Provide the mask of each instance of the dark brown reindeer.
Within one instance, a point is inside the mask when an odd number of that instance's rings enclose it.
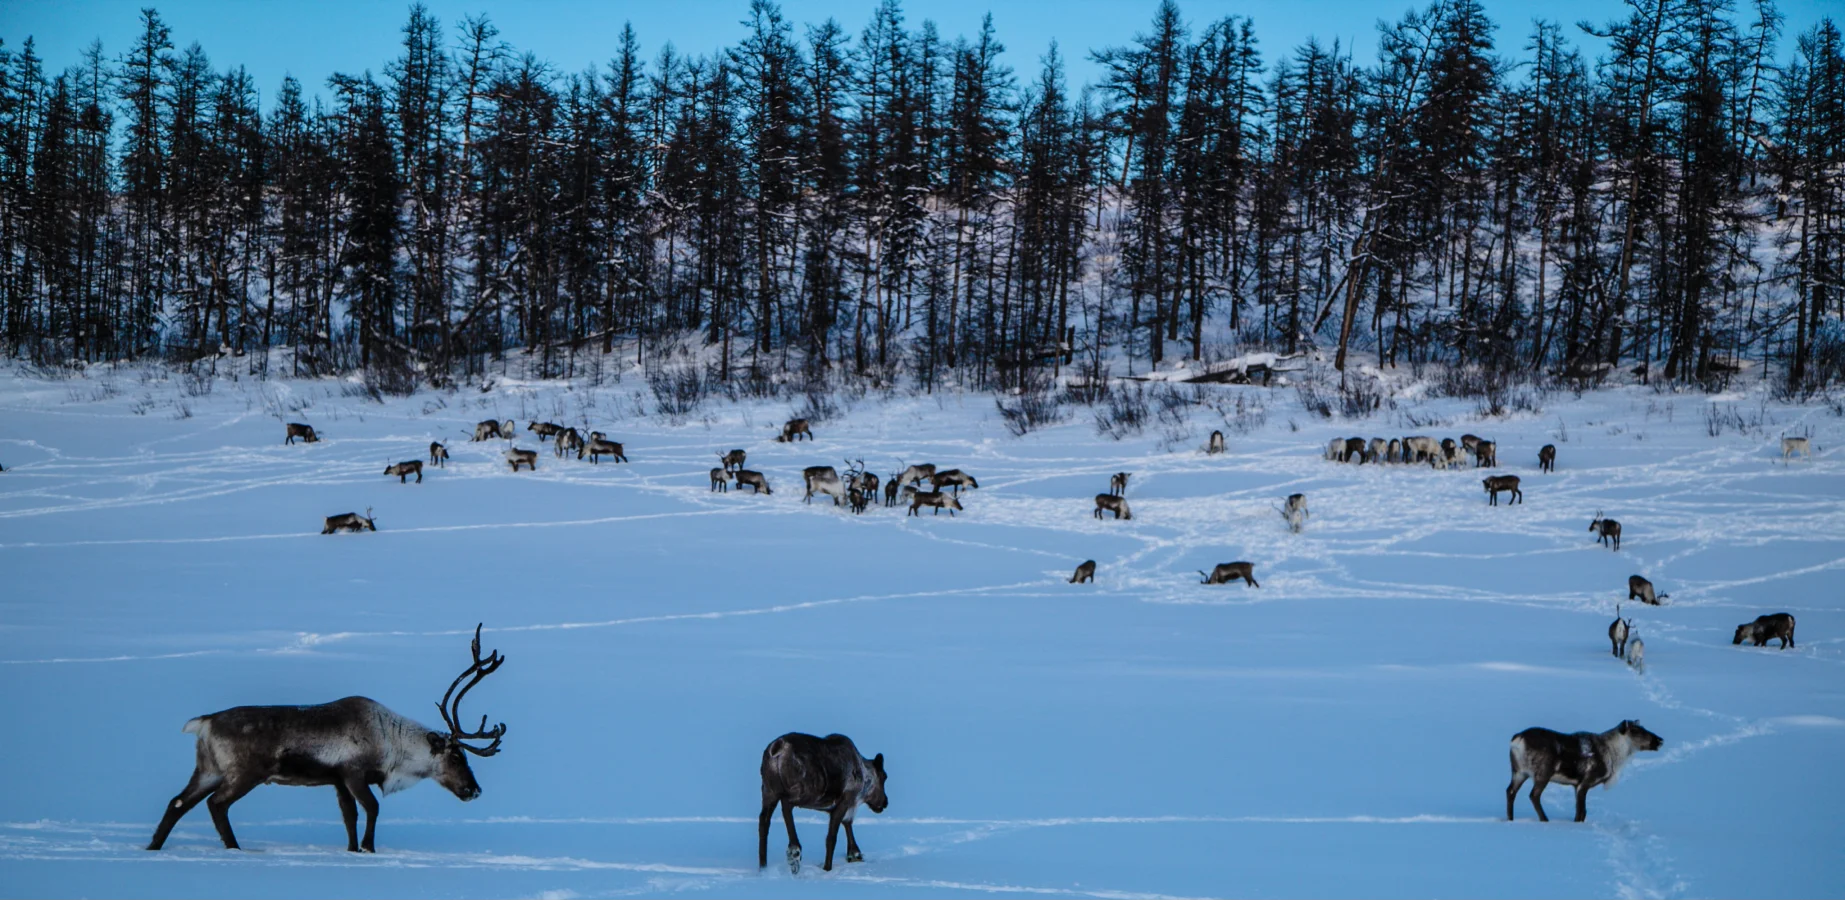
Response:
[[[449,458],[449,454],[445,446],[438,442],[431,441],[429,452],[429,461],[430,465],[441,467],[445,467],[446,462]]]
[[[974,477],[956,468],[935,473],[929,479],[934,490],[940,491],[944,488],[951,488],[957,496],[963,488],[972,489],[979,489],[978,484]]]
[[[857,488],[867,497],[867,503],[874,502],[879,495],[880,487],[880,480],[875,474],[867,470],[860,473],[857,479]]]
[[[1109,493],[1124,496],[1127,485],[1131,474],[1126,472],[1119,472],[1112,475],[1110,479],[1110,489]]]
[[[1207,575],[1202,571],[1198,571],[1204,578],[1200,584],[1212,585],[1225,584],[1240,578],[1250,587],[1259,588],[1259,584],[1253,577],[1253,563],[1241,561],[1216,565],[1211,573]]]
[[[1088,560],[1078,566],[1075,570],[1073,575],[1068,582],[1072,584],[1093,583],[1095,577],[1096,561]]]
[[[561,458],[571,452],[576,452],[580,460],[585,446],[585,440],[577,429],[570,427],[556,433],[554,443],[554,454]],[[592,433],[592,440],[600,437],[600,433]]]
[[[364,516],[351,512],[325,517],[325,524],[321,534],[332,534],[342,530],[355,532],[368,531],[376,531],[375,523],[372,514],[372,508],[368,507]]]
[[[1478,440],[1473,450],[1476,467],[1497,467],[1496,448],[1496,442],[1485,440]]]
[[[784,424],[781,435],[775,440],[779,442],[790,442],[799,440],[802,436],[811,441],[813,437],[807,418],[790,419]]]
[[[300,423],[287,423],[286,429],[285,445],[292,445],[298,437],[305,443],[316,443],[320,440],[312,426]]]
[[[542,440],[550,440],[563,431],[565,427],[554,423],[533,421],[528,424],[528,431],[536,435]]]
[[[1733,645],[1742,644],[1745,640],[1758,647],[1765,646],[1769,640],[1781,639],[1781,650],[1794,647],[1795,618],[1789,613],[1777,613],[1759,617],[1751,623],[1739,625],[1734,633]]]
[[[1529,797],[1541,821],[1549,821],[1541,803],[1541,795],[1550,782],[1575,786],[1576,811],[1575,822],[1586,820],[1586,799],[1588,790],[1598,785],[1613,786],[1630,757],[1637,751],[1657,751],[1663,743],[1660,737],[1644,728],[1636,721],[1626,720],[1613,729],[1601,733],[1581,732],[1566,734],[1539,727],[1527,729],[1512,737],[1510,747],[1511,781],[1506,790],[1507,820],[1513,820],[1515,795],[1528,779],[1536,779]]]
[[[855,514],[862,514],[869,505],[872,495],[867,495],[857,484],[853,484],[848,490],[847,507]]]
[[[1556,453],[1556,448],[1554,444],[1546,444],[1539,450],[1539,465],[1541,473],[1550,473],[1554,472]]]
[[[518,472],[521,465],[527,466],[531,471],[535,472],[538,452],[534,450],[511,448],[506,455],[506,459],[514,473]]]
[[[1507,492],[1511,493],[1511,499],[1507,504],[1522,503],[1522,492],[1519,477],[1512,475],[1486,477],[1482,481],[1485,492],[1489,494],[1489,506],[1496,506],[1498,497],[1501,492]]]
[[[1095,498],[1095,507],[1092,514],[1094,518],[1101,519],[1104,511],[1112,511],[1116,520],[1132,520],[1132,513],[1125,498],[1114,494],[1097,494]]]
[[[1628,639],[1632,631],[1632,621],[1621,617],[1620,605],[1617,605],[1617,615],[1614,621],[1608,626],[1608,636],[1611,642],[1612,655],[1620,659],[1625,656]]]
[[[1365,454],[1367,443],[1365,439],[1355,437],[1346,439],[1339,458],[1339,462],[1355,462],[1361,464],[1365,463]]]
[[[768,481],[761,472],[748,470],[739,470],[734,475],[736,486],[739,490],[746,485],[751,486],[753,494],[772,494]]]
[[[768,836],[774,811],[780,805],[790,841],[785,855],[792,873],[799,873],[802,857],[792,812],[795,807],[826,811],[829,815],[823,870],[831,870],[838,830],[843,824],[847,838],[847,863],[863,861],[863,854],[856,842],[852,824],[856,808],[863,803],[875,813],[882,813],[888,805],[883,754],[867,761],[848,737],[836,734],[822,738],[802,733],[788,733],[771,742],[763,753],[761,764],[762,806],[759,818],[759,867],[767,867]]]
[[[1629,587],[1629,601],[1638,598],[1645,604],[1658,606],[1662,600],[1669,598],[1669,594],[1655,594],[1653,583],[1639,575],[1631,575],[1628,581]]]
[[[942,509],[948,509],[952,517],[956,511],[965,510],[956,496],[938,491],[917,491],[912,494],[908,515],[919,515],[919,508],[923,506],[932,507],[932,515],[938,515]]]
[[[410,460],[387,466],[383,474],[390,476],[398,476],[401,484],[405,482],[410,474],[415,474],[419,485],[423,479],[423,460]]]
[[[488,420],[477,423],[471,440],[475,442],[483,441],[490,438],[511,437],[502,435],[501,428],[501,423],[495,420]]]
[[[1598,543],[1610,545],[1612,550],[1616,551],[1620,550],[1622,526],[1618,521],[1605,518],[1599,510],[1590,525],[1588,531],[1598,533]]]
[[[884,505],[887,507],[894,506],[897,502],[898,493],[901,487],[897,476],[893,475],[884,485],[883,490]]]
[[[914,465],[907,465],[898,477],[894,480],[901,484],[908,485],[917,484],[924,480],[932,478],[936,472],[936,466],[932,464],[918,464]]]
[[[1206,450],[1206,453],[1211,455],[1220,454],[1225,452],[1225,436],[1221,430],[1214,430],[1209,437]]]
[[[1481,439],[1471,434],[1463,434],[1460,440],[1461,445],[1469,455],[1476,455],[1477,446]]]
[[[727,492],[729,488],[729,474],[723,467],[711,468],[709,475],[711,484],[710,490],[716,492]]]
[[[580,461],[587,454],[593,464],[598,463],[600,456],[611,456],[615,462],[628,462],[622,443],[609,441],[600,437],[593,437],[587,444],[577,450],[577,457]]]
[[[723,469],[728,472],[738,471],[744,469],[747,453],[742,449],[733,449],[725,453],[719,453],[720,458]]]
[[[260,784],[335,787],[351,852],[373,852],[378,806],[371,785],[390,795],[429,777],[465,802],[481,793],[463,751],[486,757],[497,754],[505,724],[487,730],[485,716],[477,730],[463,731],[459,707],[464,695],[506,660],[496,650],[482,659],[478,625],[472,645],[473,663],[454,680],[439,704],[447,732],[434,732],[366,697],[349,697],[322,705],[237,707],[189,720],[182,731],[197,735],[196,768],[185,788],[169,803],[147,849],[160,851],[175,824],[203,799],[226,849],[240,848],[227,815],[231,805]],[[357,835],[357,807],[364,807],[367,819],[363,840]],[[464,743],[472,738],[491,741],[485,748]]]

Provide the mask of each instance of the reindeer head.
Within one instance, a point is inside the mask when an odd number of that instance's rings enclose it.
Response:
[[[1589,526],[1588,531],[1594,532],[1599,530],[1604,519],[1602,511],[1598,510]]]
[[[434,777],[438,783],[462,800],[469,801],[479,796],[481,790],[472,773],[464,752],[486,757],[497,754],[506,727],[503,722],[488,730],[487,717],[483,716],[479,727],[472,731],[462,730],[459,708],[462,699],[473,687],[503,664],[505,657],[494,650],[484,659],[480,654],[480,627],[479,623],[471,645],[473,661],[451,684],[438,706],[448,731],[446,735],[432,732],[428,735],[432,754],[439,762]],[[485,739],[491,741],[485,748],[465,743],[467,739]]]
[[[1618,733],[1627,737],[1637,750],[1646,751],[1656,751],[1662,746],[1663,742],[1662,738],[1641,726],[1637,721],[1625,720],[1617,728]]]
[[[870,767],[867,777],[872,781],[864,795],[864,801],[874,813],[882,813],[888,805],[888,799],[885,790],[885,784],[887,777],[884,767],[884,757],[880,752],[870,762]]]

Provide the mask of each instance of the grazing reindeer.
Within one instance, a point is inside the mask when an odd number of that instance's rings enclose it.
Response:
[[[1638,575],[1631,575],[1628,581],[1630,594],[1629,601],[1637,597],[1644,603],[1657,606],[1663,600],[1669,598],[1669,594],[1655,594],[1654,586],[1650,581]]]
[[[748,470],[738,470],[734,475],[736,486],[739,490],[746,485],[752,487],[753,494],[772,494],[769,484],[761,472]]]
[[[1130,477],[1130,473],[1124,472],[1119,472],[1112,475],[1110,481],[1110,492],[1111,494],[1124,496],[1126,487]]]
[[[1733,639],[1733,646],[1747,640],[1757,647],[1765,646],[1766,642],[1777,638],[1781,640],[1781,650],[1794,647],[1795,618],[1786,612],[1761,616],[1752,622],[1737,626]]]
[[[1536,779],[1529,797],[1541,821],[1549,821],[1540,801],[1544,789],[1553,781],[1575,787],[1576,809],[1575,822],[1586,820],[1586,799],[1589,789],[1598,785],[1613,786],[1629,758],[1637,751],[1657,751],[1663,743],[1660,737],[1644,728],[1636,721],[1626,720],[1613,729],[1600,733],[1581,732],[1566,734],[1539,727],[1528,728],[1512,737],[1510,747],[1511,781],[1506,790],[1507,821],[1515,819],[1513,810],[1516,793],[1528,779]]]
[[[926,479],[930,479],[936,474],[936,466],[932,464],[919,464],[915,465],[908,465],[895,480],[902,484],[917,484]]]
[[[489,757],[498,753],[505,724],[487,730],[484,716],[479,730],[463,731],[459,709],[463,696],[506,660],[495,651],[481,658],[478,626],[472,645],[473,663],[454,680],[440,703],[447,733],[432,731],[368,698],[353,696],[318,706],[238,706],[187,721],[182,731],[197,736],[196,768],[185,788],[169,802],[147,850],[160,851],[174,825],[203,799],[226,849],[240,848],[227,815],[231,805],[260,784],[335,787],[351,852],[373,852],[378,806],[371,785],[390,795],[429,777],[466,803],[482,793],[463,752]],[[358,837],[356,803],[368,817],[362,842]],[[485,748],[467,744],[468,739],[491,740]]]
[[[1372,438],[1368,445],[1365,454],[1365,463],[1379,464],[1385,462],[1385,457],[1388,447],[1388,442],[1381,438]]]
[[[1598,533],[1598,544],[1611,544],[1611,549],[1618,552],[1621,542],[1621,524],[1617,521],[1603,517],[1599,510],[1589,527],[1588,531]]]
[[[728,452],[719,454],[724,471],[731,472],[742,470],[745,466],[746,452],[742,449],[733,449]]]
[[[1810,461],[1811,457],[1810,439],[1806,437],[1783,437],[1781,447],[1784,464],[1788,463],[1793,456],[1801,456]]]
[[[1094,518],[1101,519],[1104,511],[1113,511],[1115,520],[1132,519],[1131,511],[1125,498],[1114,494],[1097,494],[1095,498]]]
[[[811,499],[816,493],[831,496],[836,507],[846,496],[845,486],[832,466],[810,466],[805,469],[803,474],[805,486],[804,503],[811,503]]]
[[[1617,617],[1608,625],[1608,636],[1611,642],[1612,656],[1619,658],[1624,657],[1626,647],[1632,628],[1631,620],[1622,618],[1619,604],[1617,607]]]
[[[1329,441],[1324,457],[1326,460],[1336,462],[1343,462],[1345,451],[1345,439],[1341,438],[1334,438]]]
[[[431,442],[429,450],[430,464],[439,467],[444,467],[449,457],[448,451],[445,446],[438,442]]]
[[[1643,639],[1637,635],[1634,635],[1626,648],[1625,663],[1638,673],[1644,675],[1645,669],[1644,659],[1645,647]]]
[[[1241,561],[1216,565],[1208,576],[1202,571],[1197,571],[1204,577],[1200,584],[1212,585],[1225,584],[1240,578],[1246,582],[1249,587],[1260,588],[1259,584],[1253,577],[1253,563]]]
[[[316,443],[320,440],[312,426],[300,423],[289,423],[286,427],[285,445],[292,445],[297,437],[307,443]]]
[[[542,440],[549,440],[564,430],[563,426],[554,423],[533,421],[528,424],[528,431],[535,434]]]
[[[531,471],[535,472],[538,451],[533,450],[513,448],[506,453],[506,459],[514,473],[518,472],[521,464],[527,466]]]
[[[790,841],[785,855],[792,873],[799,873],[802,856],[792,814],[793,807],[829,812],[824,870],[831,870],[838,830],[843,824],[847,838],[847,863],[864,861],[851,826],[856,808],[862,803],[878,814],[887,808],[883,754],[866,761],[848,737],[836,733],[823,738],[801,733],[788,733],[771,742],[763,753],[760,771],[762,780],[762,807],[759,819],[759,867],[766,867],[768,836],[774,810],[779,803]]]
[[[1474,448],[1474,458],[1476,467],[1497,467],[1496,452],[1496,443],[1488,440],[1478,440]]]
[[[1482,479],[1483,488],[1489,495],[1489,506],[1496,506],[1499,492],[1510,492],[1512,498],[1507,504],[1522,503],[1522,491],[1519,486],[1520,480],[1518,476],[1507,475],[1490,477]]]
[[[929,506],[933,508],[932,515],[937,515],[944,508],[948,509],[952,517],[956,511],[963,511],[963,507],[956,496],[938,491],[916,491],[912,493],[908,515],[919,515],[918,511],[921,506]]]
[[[567,453],[575,451],[580,459],[586,442],[576,428],[572,427],[563,429],[555,434],[554,449],[555,455],[561,458]],[[599,438],[601,433],[592,433],[592,439]]]
[[[1073,575],[1068,582],[1072,584],[1093,583],[1095,577],[1096,561],[1088,560],[1078,566],[1075,570]]]
[[[500,422],[493,420],[478,422],[475,428],[472,441],[477,442],[486,440],[490,438],[498,438],[503,437]]]
[[[600,456],[611,456],[615,462],[628,462],[621,443],[609,441],[603,438],[598,437],[592,439],[577,451],[577,457],[580,461],[587,453],[593,464],[599,463]]]
[[[1446,466],[1440,443],[1428,436],[1411,436],[1403,439],[1404,443],[1405,462],[1417,462],[1428,461],[1433,468],[1442,469]]]
[[[1539,459],[1540,473],[1550,473],[1554,472],[1556,453],[1556,448],[1554,444],[1546,444],[1539,450]]]
[[[929,478],[934,490],[939,491],[946,487],[952,488],[957,496],[962,488],[975,489],[979,488],[978,484],[974,477],[957,469],[951,469],[936,473]]]
[[[375,523],[372,514],[372,508],[368,507],[366,514],[362,516],[352,512],[325,517],[325,524],[321,534],[333,534],[338,531],[344,530],[353,532],[370,531],[376,532]]]
[[[711,491],[718,492],[727,492],[729,487],[728,481],[729,473],[722,467],[710,469]]]
[[[395,475],[400,478],[400,485],[405,482],[408,475],[414,473],[417,477],[417,484],[422,482],[423,462],[419,460],[410,460],[387,466],[383,474],[388,476]]]
[[[1350,438],[1345,440],[1340,462],[1356,462],[1362,465],[1365,461],[1365,454],[1367,443],[1363,438]]]
[[[1280,512],[1289,525],[1290,531],[1298,533],[1309,515],[1306,497],[1303,493],[1295,493],[1288,496]]]
[[[1386,462],[1398,463],[1404,462],[1403,445],[1401,439],[1393,438],[1387,442],[1386,457]]]
[[[1225,438],[1221,430],[1214,430],[1209,437],[1206,450],[1206,453],[1211,455],[1220,454],[1225,452]]]
[[[855,484],[848,488],[847,507],[855,514],[862,514],[868,506],[873,495],[866,494],[858,485]]]
[[[1477,446],[1481,439],[1471,434],[1463,434],[1460,440],[1461,444],[1469,455],[1477,456]]]
[[[503,438],[509,441],[516,437],[516,422],[511,419],[503,421],[500,425],[500,433]]]
[[[812,440],[813,436],[807,419],[801,418],[799,419],[792,419],[785,423],[781,434],[776,440],[780,442],[790,442],[798,440],[804,435],[808,440]]]
[[[1459,445],[1452,439],[1445,438],[1440,440],[1440,445],[1444,468],[1460,466],[1461,454]]]

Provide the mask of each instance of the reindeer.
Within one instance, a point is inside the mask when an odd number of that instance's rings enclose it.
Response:
[[[585,440],[573,426],[556,432],[554,444],[554,454],[561,459],[567,453],[575,451],[580,459],[585,445]],[[602,433],[592,433],[592,440],[599,439]]]
[[[507,453],[505,458],[515,474],[522,464],[528,467],[531,471],[535,472],[538,452],[534,450],[512,448]]]
[[[387,796],[429,777],[466,803],[482,793],[463,752],[487,758],[498,753],[505,724],[487,730],[485,716],[479,729],[464,732],[459,707],[466,694],[506,660],[496,650],[481,658],[479,625],[472,643],[473,663],[454,680],[439,704],[447,733],[430,730],[368,698],[354,696],[315,706],[240,706],[188,720],[182,731],[197,736],[196,767],[186,787],[168,804],[146,850],[160,851],[176,823],[203,799],[226,849],[240,849],[227,815],[231,805],[260,784],[335,787],[351,853],[375,851],[374,837],[379,808],[370,786],[379,786]],[[363,840],[358,839],[356,802],[367,818]],[[485,748],[467,744],[465,740],[490,740]]]
[[[936,466],[932,464],[919,464],[915,465],[907,465],[895,481],[905,484],[917,484],[926,479],[930,479],[936,474]]]
[[[845,487],[834,468],[830,466],[810,466],[805,469],[803,474],[806,491],[803,499],[803,503],[811,503],[811,498],[817,493],[831,496],[835,506],[839,505],[846,495]]]
[[[742,449],[733,449],[726,453],[719,453],[724,472],[732,472],[741,470],[745,467],[746,452]]]
[[[1442,438],[1440,444],[1443,463],[1442,468],[1456,467],[1461,463],[1460,446],[1451,438]]]
[[[1636,634],[1628,644],[1625,657],[1626,664],[1638,674],[1644,675],[1645,671],[1644,655],[1645,651],[1645,644],[1642,638]]]
[[[1225,438],[1222,430],[1214,430],[1209,437],[1206,450],[1206,453],[1212,455],[1225,453]]]
[[[599,463],[600,456],[611,456],[615,462],[628,462],[621,443],[609,441],[603,438],[598,437],[592,439],[577,451],[577,457],[580,461],[587,454],[593,464]]]
[[[1598,544],[1611,544],[1611,550],[1619,551],[1621,540],[1621,524],[1617,521],[1603,517],[1599,510],[1590,525],[1588,531],[1598,533]]]
[[[1095,498],[1094,518],[1101,519],[1104,511],[1113,511],[1115,520],[1132,519],[1131,511],[1125,498],[1115,494],[1097,494]]]
[[[542,440],[549,440],[566,428],[555,423],[531,421],[528,425],[528,430],[536,435]]]
[[[873,473],[869,471],[861,471],[857,480],[859,489],[865,496],[868,504],[875,501],[879,495],[880,483],[879,478]]]
[[[1496,452],[1496,443],[1488,440],[1478,440],[1473,450],[1474,458],[1476,467],[1497,467]]]
[[[761,472],[748,470],[738,470],[734,475],[736,486],[739,490],[746,485],[752,487],[752,494],[772,494],[769,484]]]
[[[1629,758],[1637,751],[1657,751],[1663,743],[1660,737],[1643,728],[1637,721],[1625,720],[1613,729],[1600,733],[1581,732],[1566,734],[1539,727],[1527,729],[1513,736],[1510,747],[1511,781],[1506,790],[1507,820],[1513,820],[1515,795],[1528,779],[1536,779],[1529,797],[1541,821],[1549,821],[1540,801],[1544,789],[1553,781],[1575,787],[1576,809],[1575,822],[1585,822],[1587,791],[1597,785],[1613,786]]]
[[[297,437],[302,439],[304,443],[316,443],[320,440],[312,426],[300,423],[287,423],[286,428],[285,446],[292,445]]]
[[[431,465],[439,467],[444,467],[449,457],[446,447],[440,443],[431,441],[429,452],[429,461]]]
[[[1446,469],[1446,461],[1440,443],[1430,436],[1411,436],[1403,439],[1404,443],[1405,462],[1419,462],[1427,460],[1433,468]]]
[[[1811,457],[1810,439],[1806,437],[1783,437],[1781,444],[1781,448],[1784,465],[1788,463],[1792,457],[1797,455],[1806,458],[1810,463]]]
[[[423,480],[423,462],[419,460],[410,460],[387,466],[383,474],[390,476],[394,475],[400,477],[400,484],[405,482],[408,475],[414,473],[417,477],[417,484]]]
[[[1628,581],[1629,589],[1629,601],[1637,597],[1645,604],[1658,606],[1662,600],[1669,598],[1669,594],[1655,594],[1654,586],[1650,581],[1638,575],[1631,575]]]
[[[1781,650],[1794,647],[1795,618],[1787,612],[1760,616],[1753,622],[1737,626],[1733,639],[1733,645],[1738,645],[1747,640],[1757,647],[1765,646],[1768,640],[1781,639]]]
[[[1340,462],[1356,462],[1361,465],[1365,462],[1365,454],[1367,443],[1365,439],[1353,437],[1345,440]]]
[[[798,440],[804,435],[808,440],[812,440],[813,436],[807,419],[803,418],[792,419],[785,423],[781,434],[776,440],[780,442],[790,442]]]
[[[1241,561],[1216,565],[1208,576],[1202,571],[1198,571],[1203,578],[1200,584],[1212,585],[1225,584],[1240,578],[1246,582],[1249,587],[1260,588],[1259,583],[1253,578],[1253,563]]]
[[[1385,462],[1385,456],[1388,449],[1388,442],[1382,438],[1372,438],[1366,449],[1364,463],[1379,464]]]
[[[1617,617],[1608,625],[1608,636],[1611,642],[1612,657],[1624,658],[1626,646],[1632,629],[1632,620],[1622,618],[1621,614],[1620,605],[1617,605]]]
[[[710,470],[711,491],[718,492],[727,492],[729,487],[728,483],[729,473],[722,467],[717,467]]]
[[[856,809],[861,803],[880,814],[889,804],[884,788],[887,780],[882,753],[867,761],[848,737],[836,733],[823,738],[801,733],[788,733],[771,742],[763,753],[760,770],[762,781],[762,805],[759,821],[759,867],[766,867],[768,836],[774,810],[779,803],[790,841],[785,855],[792,873],[799,873],[802,857],[792,813],[795,807],[829,812],[824,871],[831,870],[838,830],[843,824],[847,838],[847,863],[864,861],[851,826]]]
[[[1301,493],[1295,493],[1288,496],[1280,510],[1281,514],[1287,522],[1291,531],[1296,533],[1300,531],[1309,514],[1305,495]]]
[[[883,486],[884,505],[887,507],[894,506],[897,502],[897,498],[900,486],[897,475],[893,475]]]
[[[1334,438],[1329,440],[1324,456],[1327,461],[1338,462],[1343,462],[1345,450],[1345,439],[1341,438]]]
[[[1393,438],[1388,440],[1386,451],[1386,462],[1399,463],[1404,462],[1404,453],[1402,440],[1398,438]]]
[[[856,484],[852,484],[847,491],[847,507],[855,514],[862,514],[869,505],[872,495],[868,495]]]
[[[1556,448],[1554,444],[1546,444],[1539,450],[1539,465],[1541,473],[1550,473],[1554,472],[1556,453]]]
[[[376,531],[375,523],[372,514],[372,508],[368,507],[364,516],[351,512],[325,517],[325,524],[321,534],[332,534],[342,530],[355,532],[368,531]]]
[[[1522,491],[1519,486],[1520,482],[1519,477],[1511,475],[1495,476],[1482,479],[1483,488],[1489,495],[1489,506],[1496,506],[1499,492],[1510,492],[1512,498],[1507,504],[1522,503]]]
[[[516,422],[511,419],[503,421],[500,425],[500,436],[509,441],[513,440],[516,436]]]
[[[946,487],[952,488],[957,497],[962,488],[975,489],[979,488],[978,484],[974,477],[956,468],[935,473],[929,479],[934,490],[939,491]]]
[[[912,493],[908,515],[919,515],[918,511],[921,506],[929,506],[933,508],[932,515],[937,515],[944,508],[948,509],[952,517],[956,511],[965,510],[956,496],[938,491],[916,491]]]
[[[1112,475],[1110,481],[1110,494],[1123,496],[1131,474],[1126,472],[1119,472]]]
[[[503,437],[500,422],[493,420],[487,420],[477,423],[471,441],[478,442],[493,438]]]
[[[1087,560],[1076,568],[1072,577],[1067,581],[1071,584],[1093,583],[1096,569],[1096,560]]]

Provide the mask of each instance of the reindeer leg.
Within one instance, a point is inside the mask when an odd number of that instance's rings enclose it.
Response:
[[[374,835],[379,808],[375,796],[364,782],[357,779],[348,780],[345,787],[355,798],[366,814],[366,826],[360,849],[365,852],[375,853]]]
[[[792,874],[798,874],[802,860],[801,847],[796,830],[792,813],[793,806],[790,800],[784,799],[781,803],[783,818],[788,833],[789,841],[786,856]]]
[[[226,849],[240,849],[228,818],[228,810],[231,805],[259,785],[261,781],[241,778],[220,785],[205,803]]]
[[[1538,814],[1541,822],[1548,822],[1548,818],[1541,804],[1541,795],[1549,782],[1547,778],[1539,776],[1535,780],[1529,796],[1531,802]]]
[[[1518,772],[1515,768],[1510,782],[1506,790],[1506,799],[1507,821],[1515,821],[1514,808],[1516,794],[1529,778],[1528,774]]]
[[[202,772],[196,769],[186,786],[168,805],[147,849],[151,851],[161,850],[170,832],[180,819],[215,789],[218,783],[214,781],[207,786]]]
[[[348,837],[348,852],[359,853],[357,826],[357,808],[352,794],[344,784],[336,782],[333,786],[336,790],[342,818]]]
[[[1575,786],[1575,799],[1576,803],[1575,822],[1584,822],[1586,818],[1586,799],[1589,789],[1588,780],[1584,779]]]
[[[826,852],[822,871],[831,871],[838,831],[842,820],[842,814],[836,806],[830,813],[825,845]]]
[[[759,868],[767,868],[767,857],[768,837],[771,826],[772,818],[777,802],[775,798],[765,793],[759,819]]]
[[[847,855],[846,859],[847,863],[863,862],[864,857],[860,848],[857,844],[853,830],[853,822],[851,818],[843,819],[843,824],[847,839]]]

